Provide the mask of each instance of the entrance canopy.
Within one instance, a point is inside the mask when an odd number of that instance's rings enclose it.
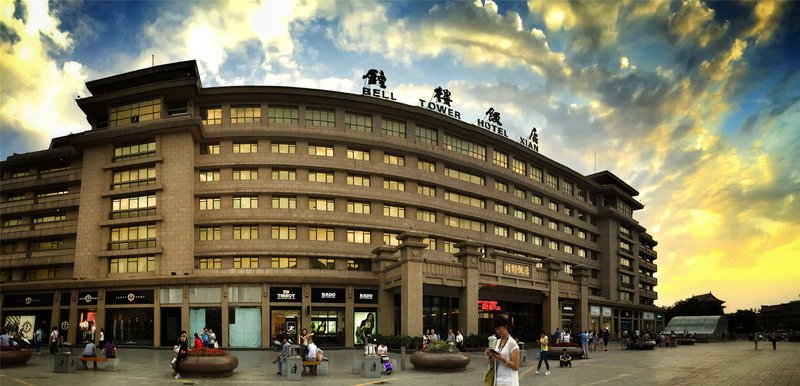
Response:
[[[694,334],[699,337],[719,337],[726,330],[727,324],[724,316],[719,315],[715,316],[686,316],[674,317],[665,328],[665,331],[679,333],[686,331],[690,334]]]

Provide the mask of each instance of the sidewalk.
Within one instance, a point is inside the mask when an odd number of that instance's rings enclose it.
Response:
[[[558,360],[551,361],[551,375],[545,376],[543,367],[540,375],[535,374],[536,356],[533,350],[528,351],[529,367],[519,369],[520,385],[670,385],[800,385],[800,343],[778,343],[778,351],[773,351],[768,343],[760,345],[761,350],[755,352],[752,342],[737,341],[670,348],[658,348],[652,351],[625,351],[611,343],[608,352],[592,352],[590,360],[576,360],[572,369],[558,369]],[[326,350],[326,355],[330,360],[330,376],[304,377],[302,382],[289,382],[276,374],[276,365],[272,364],[276,352],[261,350],[229,350],[239,357],[239,365],[233,376],[225,378],[203,378],[186,374],[181,380],[174,380],[172,370],[168,367],[172,357],[171,350],[133,349],[120,348],[121,370],[117,372],[82,370],[67,374],[52,373],[52,359],[46,354],[35,356],[26,366],[0,369],[0,383],[4,386],[85,386],[103,384],[142,386],[173,385],[262,385],[266,384],[325,385],[362,385],[373,384],[400,385],[482,385],[486,362],[481,353],[471,353],[471,362],[465,371],[454,373],[435,373],[418,371],[408,362],[404,371],[397,367],[394,374],[377,379],[367,379],[351,374],[352,361],[361,355],[361,350]],[[399,354],[391,354],[392,358],[399,359]]]

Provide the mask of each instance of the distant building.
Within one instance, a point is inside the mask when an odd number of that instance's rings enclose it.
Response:
[[[720,315],[724,314],[724,309],[726,306],[722,305],[726,302],[720,299],[719,299],[710,292],[706,294],[696,295],[689,299],[691,301],[695,301],[699,304],[702,309],[709,311],[707,314],[712,315]]]
[[[760,314],[761,318],[761,324],[760,328],[763,330],[789,330],[800,331],[800,300],[776,305],[762,305]]]

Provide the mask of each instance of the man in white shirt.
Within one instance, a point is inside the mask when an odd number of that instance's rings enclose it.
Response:
[[[463,343],[464,339],[464,338],[459,328],[456,332],[455,340],[456,344],[456,346],[459,350],[460,351],[464,351]]]

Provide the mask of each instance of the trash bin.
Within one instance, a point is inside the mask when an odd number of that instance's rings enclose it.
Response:
[[[528,364],[527,359],[527,350],[521,349],[520,352],[520,360],[519,367],[527,367]]]
[[[368,357],[364,357],[362,372],[362,376],[368,378],[380,378],[383,368],[384,368],[381,362],[379,357],[366,356]]]
[[[77,356],[70,353],[61,353],[61,352],[54,355],[53,360],[53,372],[58,373],[68,373],[75,372],[77,368]]]
[[[287,377],[287,381],[301,381],[301,376],[303,369],[303,362],[301,357],[297,356],[291,356],[287,358],[286,365],[287,369],[286,371]]]

